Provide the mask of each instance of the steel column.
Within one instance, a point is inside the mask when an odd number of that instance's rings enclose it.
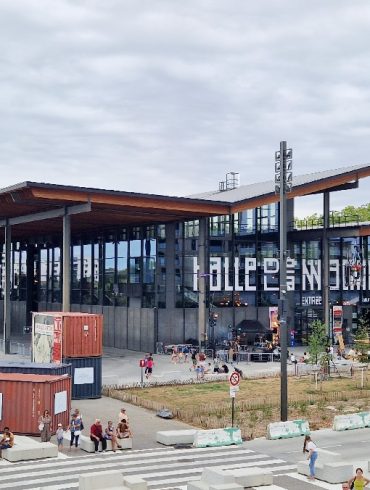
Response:
[[[4,299],[4,320],[3,329],[4,351],[5,354],[10,354],[11,323],[11,303],[10,299],[11,287],[11,260],[12,256],[11,251],[11,227],[8,223],[5,227],[5,270]]]
[[[71,236],[70,217],[66,209],[63,219],[63,275],[62,282],[63,286],[62,295],[63,293],[62,302],[62,308],[64,312],[70,311],[70,296],[71,274],[70,275],[71,267],[71,255],[70,251],[71,243]]]
[[[199,275],[198,273],[199,281],[198,312],[198,336],[199,348],[202,344],[203,341],[206,345],[207,329],[207,323],[208,321],[207,316],[206,293],[206,286],[208,267],[206,267],[206,246],[207,228],[208,220],[204,217],[199,219],[199,232],[198,253]]]
[[[323,222],[322,245],[322,287],[324,315],[324,323],[327,328],[327,333],[331,343],[333,340],[333,333],[330,327],[330,280],[329,282],[330,274],[330,264],[328,235],[328,231],[330,223],[330,192],[327,191],[323,193]]]

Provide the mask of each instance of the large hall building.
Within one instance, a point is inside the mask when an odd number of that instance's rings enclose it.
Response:
[[[233,172],[217,190],[188,197],[175,197],[31,182],[25,182],[0,190],[0,245],[2,253],[0,319],[4,340],[23,335],[24,329],[31,321],[31,311],[75,311],[104,313],[104,345],[152,352],[159,341],[166,344],[187,342],[191,339],[214,343],[239,335],[276,334],[274,321],[279,294],[279,196],[274,193],[274,181],[241,185]],[[361,178],[370,176],[370,165],[359,165],[294,177],[294,189],[288,195],[287,219],[288,227],[288,244],[286,257],[288,298],[287,320],[289,334],[298,342],[306,343],[312,321],[325,318],[325,290],[331,319],[337,315],[327,328],[329,338],[340,321],[340,328],[345,340],[350,339],[358,315],[365,313],[370,305],[370,223],[333,221],[330,212],[330,193],[356,188]],[[324,219],[299,224],[294,218],[294,199],[311,194],[322,194]]]

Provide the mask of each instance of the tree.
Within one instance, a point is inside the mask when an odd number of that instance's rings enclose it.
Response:
[[[327,334],[327,328],[325,324],[319,320],[314,320],[311,325],[311,333],[308,342],[309,351],[310,357],[310,361],[312,364],[316,364],[321,361],[324,356],[325,358],[327,343],[328,343]]]
[[[359,354],[358,357],[361,362],[368,362],[368,351],[370,350],[369,337],[369,323],[367,319],[361,316],[358,320],[358,325],[355,336],[355,343],[356,349]]]

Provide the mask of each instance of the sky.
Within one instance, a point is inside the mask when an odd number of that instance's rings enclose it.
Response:
[[[274,179],[274,154],[281,140],[286,140],[294,152],[293,171],[296,175],[369,162],[370,122],[370,2],[366,0],[185,0],[0,0],[0,156],[1,188],[26,180],[168,195],[189,195],[215,189],[228,171],[240,172],[241,185]],[[363,179],[358,190],[332,193],[331,209],[339,209],[348,204],[360,205],[370,202],[368,190],[370,179]],[[316,197],[297,200],[296,213],[303,216],[322,209],[321,200]]]

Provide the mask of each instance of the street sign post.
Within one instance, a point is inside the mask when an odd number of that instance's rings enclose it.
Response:
[[[240,380],[240,374],[235,371],[230,374],[229,378],[230,390],[230,395],[232,404],[231,409],[232,407],[232,419],[231,426],[234,427],[235,406],[235,398],[236,394],[239,390]]]
[[[141,387],[143,387],[143,378],[144,374],[145,360],[141,359],[140,358],[139,365],[141,369]]]

